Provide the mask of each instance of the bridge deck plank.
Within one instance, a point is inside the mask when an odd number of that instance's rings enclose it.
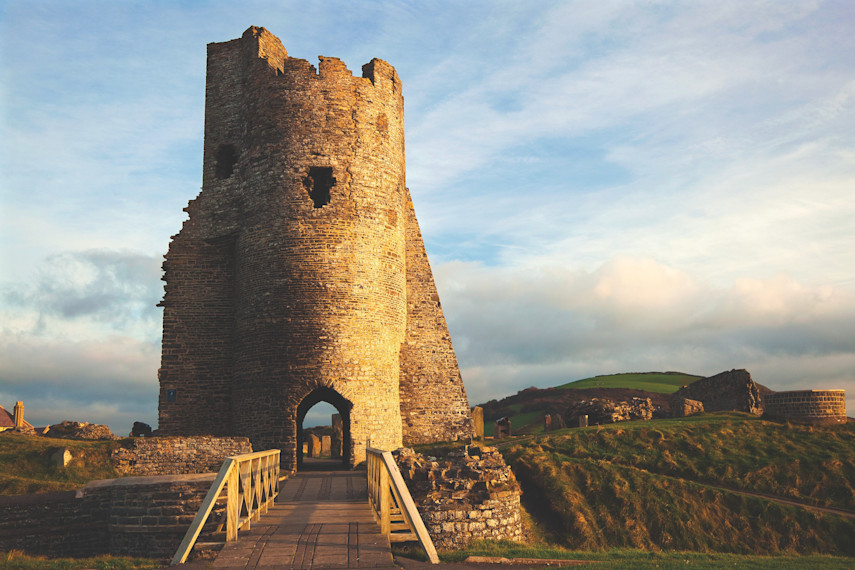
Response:
[[[276,503],[247,533],[241,533],[237,541],[227,543],[210,568],[223,569],[276,568],[369,568],[394,567],[389,540],[380,530],[368,505],[365,474],[360,472],[334,471],[299,473],[288,479],[282,487]]]

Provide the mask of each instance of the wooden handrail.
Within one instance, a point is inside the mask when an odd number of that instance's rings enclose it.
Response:
[[[195,543],[216,502],[225,488],[226,496],[226,509],[225,518],[226,542],[236,540],[239,530],[249,529],[253,521],[257,521],[272,505],[278,493],[280,450],[276,449],[229,457],[225,460],[184,538],[170,564],[181,564],[185,562]]]
[[[389,535],[390,541],[401,540],[418,540],[432,564],[439,564],[436,550],[394,459],[391,452],[366,446],[367,478],[369,501],[383,533]],[[402,525],[393,525],[392,514],[394,510],[402,518],[409,532],[403,534],[396,532]]]

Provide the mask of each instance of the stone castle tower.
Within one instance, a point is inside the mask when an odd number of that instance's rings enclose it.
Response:
[[[305,60],[290,58],[279,40],[263,28],[250,27],[240,39],[208,45],[203,177],[202,191],[186,208],[189,218],[172,241],[163,265],[165,286],[159,406],[159,433],[249,436],[255,449],[282,448],[283,467],[295,469],[300,459],[303,417],[314,404],[324,400],[337,408],[343,420],[345,462],[354,465],[364,460],[366,440],[382,448],[471,436],[473,421],[405,179],[403,99],[400,80],[393,66],[377,58],[363,66],[362,77],[354,77],[340,60],[321,56],[317,71]]]

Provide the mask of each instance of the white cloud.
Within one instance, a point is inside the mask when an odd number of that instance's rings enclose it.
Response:
[[[531,385],[552,386],[590,375],[625,371],[678,370],[705,376],[734,368],[747,368],[757,380],[773,389],[837,387],[855,382],[852,339],[855,334],[855,291],[831,286],[809,287],[783,275],[764,280],[744,279],[725,289],[702,283],[686,272],[647,258],[621,257],[607,261],[593,271],[553,267],[545,271],[520,271],[505,267],[487,267],[477,263],[450,263],[436,266],[436,277],[470,397],[478,402]],[[810,374],[812,367],[823,373]]]

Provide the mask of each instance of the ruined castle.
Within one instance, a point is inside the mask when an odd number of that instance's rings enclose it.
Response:
[[[404,125],[402,84],[393,66],[376,58],[362,67],[362,77],[355,77],[338,58],[320,57],[317,69],[302,59],[290,58],[279,40],[263,28],[251,27],[237,40],[208,44],[202,192],[185,209],[190,217],[172,240],[163,265],[165,286],[159,405],[160,434],[248,436],[256,449],[281,448],[283,468],[295,470],[302,454],[302,422],[308,409],[322,400],[333,405],[343,417],[344,461],[353,466],[364,460],[366,443],[388,449],[410,444],[469,437],[473,429],[468,403],[405,178]]]

